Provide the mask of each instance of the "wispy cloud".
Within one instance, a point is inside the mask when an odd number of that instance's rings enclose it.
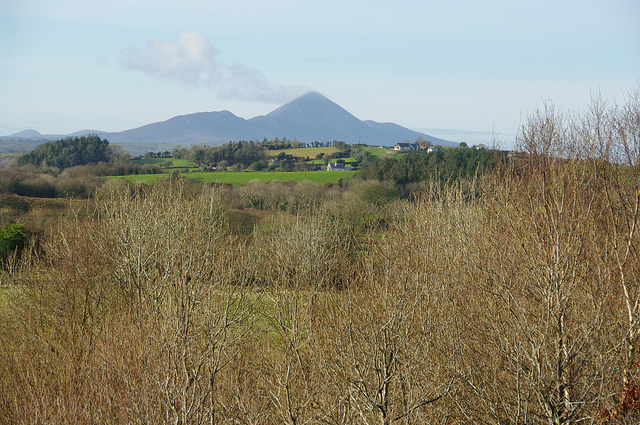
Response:
[[[123,50],[120,63],[123,68],[131,70],[137,70],[156,77],[179,80],[187,84],[197,85],[204,84],[211,84],[222,79],[222,76],[215,58],[219,53],[219,49],[201,35],[195,32],[183,32],[173,41],[157,39],[150,39],[142,50],[132,45]]]
[[[139,71],[155,77],[180,81],[189,85],[206,86],[216,88],[220,97],[269,102],[284,102],[309,89],[304,87],[283,85],[270,81],[260,70],[246,66],[240,62],[228,65],[219,62],[216,58],[221,51],[202,35],[193,31],[178,33],[176,40],[149,39],[144,49],[131,45],[123,50],[119,63],[124,69]]]

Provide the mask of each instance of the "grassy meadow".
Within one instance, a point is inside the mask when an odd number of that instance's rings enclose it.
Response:
[[[19,196],[12,194],[4,194],[0,193],[0,226],[4,226],[14,222],[29,223],[31,227],[40,227],[45,223],[55,220],[69,212],[69,206],[84,203],[84,200],[53,199]]]
[[[322,164],[323,160],[315,160],[316,156],[322,153],[326,157],[340,151],[331,145],[330,147],[314,147],[291,149],[286,149],[282,151],[272,150],[268,152],[268,158],[274,158],[282,152],[284,151],[286,155],[291,155],[296,158],[309,158],[310,163],[318,164]],[[375,160],[379,158],[392,157],[396,156],[397,153],[391,149],[386,149],[382,147],[371,146],[367,147],[363,146],[351,147],[353,149],[366,152],[371,155],[372,160]],[[342,158],[348,163],[355,160],[352,158]]]
[[[184,176],[201,182],[227,184],[234,186],[239,186],[247,183],[253,180],[258,180],[263,182],[276,181],[292,181],[296,182],[309,181],[314,183],[325,184],[329,183],[336,184],[343,180],[352,178],[354,172],[350,171],[322,171],[266,172],[247,171],[243,172],[193,172],[185,173]],[[168,174],[151,174],[147,175],[136,175],[119,177],[127,180],[132,183],[142,182],[146,184],[152,184],[168,176]]]
[[[358,147],[358,148],[370,154],[374,160],[381,158],[392,157],[396,157],[397,152],[392,149],[388,149],[381,147],[370,146],[368,147]]]
[[[190,161],[185,159],[163,158],[143,158],[141,159],[135,159],[131,161],[135,164],[144,165],[148,164],[155,165],[164,168],[165,165],[169,169],[197,169],[196,165]]]

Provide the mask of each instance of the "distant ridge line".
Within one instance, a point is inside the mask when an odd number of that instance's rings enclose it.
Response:
[[[371,121],[362,121],[334,102],[316,92],[309,92],[277,108],[266,115],[243,119],[226,110],[214,112],[201,112],[176,116],[170,119],[119,132],[108,132],[96,130],[83,130],[66,135],[42,135],[34,130],[27,130],[0,138],[51,139],[95,134],[114,143],[121,144],[126,149],[126,144],[161,143],[173,145],[208,144],[219,145],[231,141],[272,139],[276,137],[299,140],[304,143],[333,141],[337,140],[349,143],[360,143],[377,146],[392,146],[397,142],[414,141],[419,138],[437,145],[453,146],[455,143],[406,128],[396,124]]]

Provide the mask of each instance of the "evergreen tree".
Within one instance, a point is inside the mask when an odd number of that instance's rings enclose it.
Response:
[[[69,137],[52,142],[48,142],[37,147],[31,152],[22,156],[18,160],[18,165],[23,166],[28,164],[53,166],[62,169],[80,165],[102,162],[110,162],[112,155],[112,151],[106,139],[101,139],[96,135],[90,135],[79,137]]]

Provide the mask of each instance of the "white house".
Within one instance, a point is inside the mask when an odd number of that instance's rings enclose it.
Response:
[[[403,143],[397,142],[395,146],[394,145],[394,150],[405,151],[418,151],[422,150],[419,144],[413,143]]]
[[[327,171],[346,171],[351,170],[351,166],[345,166],[345,164],[343,163],[328,163],[327,167]]]

